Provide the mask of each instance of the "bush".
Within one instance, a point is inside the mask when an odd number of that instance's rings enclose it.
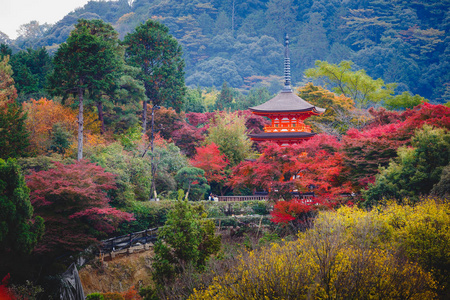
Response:
[[[450,235],[448,229],[450,225],[450,205],[437,202],[433,199],[424,199],[416,207],[391,204],[384,207],[380,206],[371,211],[365,211],[357,208],[343,207],[335,211],[319,212],[313,228],[299,234],[297,241],[275,244],[257,251],[248,251],[239,256],[236,266],[216,275],[214,281],[203,290],[195,290],[189,299],[365,299],[435,299],[440,295],[444,300],[448,290],[450,252],[447,248],[450,242]]]
[[[101,293],[93,293],[91,294],[90,294],[86,296],[86,300],[105,300],[105,299]]]
[[[166,221],[167,217],[167,213],[173,208],[174,201],[157,201],[159,202],[151,201],[142,202],[138,201],[133,201],[127,211],[134,214],[135,220],[126,223],[122,223],[119,229],[119,234],[126,234],[134,232],[140,231],[151,228],[159,227],[163,226]]]

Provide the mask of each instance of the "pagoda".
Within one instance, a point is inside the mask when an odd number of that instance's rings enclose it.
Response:
[[[284,73],[285,83],[283,88],[277,96],[260,105],[248,108],[253,114],[268,117],[272,123],[264,128],[264,133],[256,134],[249,134],[250,138],[254,141],[268,141],[276,143],[283,146],[301,143],[303,141],[311,138],[316,134],[311,131],[310,126],[304,124],[304,120],[313,115],[320,115],[324,113],[325,109],[317,107],[309,103],[298,96],[293,92],[291,86],[289,48],[288,49],[289,41],[288,35],[286,35],[285,44]]]

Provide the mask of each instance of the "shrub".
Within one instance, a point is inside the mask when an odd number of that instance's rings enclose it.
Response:
[[[425,199],[415,207],[392,204],[369,211],[344,206],[336,211],[319,212],[312,228],[300,234],[298,240],[269,246],[258,251],[247,251],[238,257],[238,262],[234,268],[228,268],[226,272],[217,273],[211,284],[203,290],[195,290],[189,299],[368,299],[435,299],[439,295],[444,299],[448,291],[448,275],[450,252],[447,248],[450,241],[448,229],[450,222],[450,204],[436,202],[432,199]]]

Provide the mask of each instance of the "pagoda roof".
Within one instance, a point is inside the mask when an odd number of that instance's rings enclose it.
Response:
[[[249,134],[250,137],[256,139],[265,139],[269,140],[274,139],[300,139],[309,138],[316,135],[316,133],[304,132],[264,132],[266,133],[253,134]]]
[[[324,108],[317,107],[309,103],[297,95],[291,90],[283,89],[278,95],[264,103],[260,105],[248,108],[252,111],[263,113],[267,113],[302,112],[306,112],[311,111],[317,114],[321,114],[325,112]]]

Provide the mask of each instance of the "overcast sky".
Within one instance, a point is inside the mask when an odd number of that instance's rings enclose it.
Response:
[[[60,20],[70,12],[79,7],[83,7],[89,0],[0,0],[0,30],[8,35],[11,39],[15,39],[17,36],[17,31],[21,25],[29,22],[35,20],[42,24],[46,23],[53,24]]]

